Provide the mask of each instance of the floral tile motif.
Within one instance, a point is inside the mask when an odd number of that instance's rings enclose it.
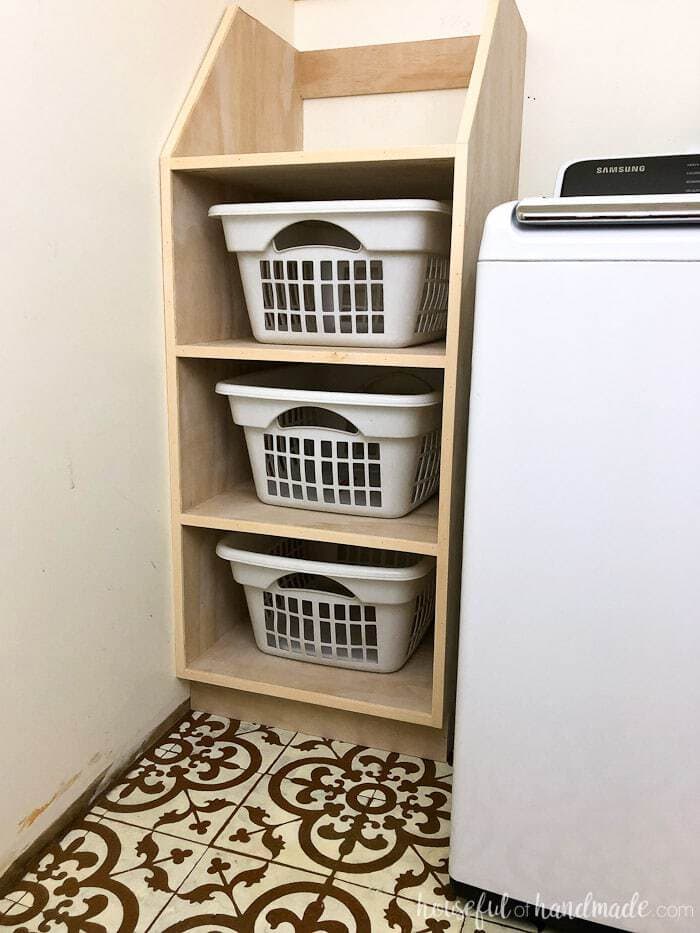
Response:
[[[270,782],[275,776],[264,775],[212,843],[218,848],[255,858],[274,861],[281,864],[318,874],[329,875],[328,868],[317,863],[312,856],[306,854],[300,840],[301,818],[296,814],[290,813],[270,795]],[[326,847],[338,856],[339,841],[327,840]]]
[[[193,712],[126,771],[85,817],[43,853],[22,880],[10,891],[0,891],[0,929],[24,933],[177,933],[181,931],[261,933],[476,933],[505,933],[505,927],[487,923],[474,926],[450,891],[447,871],[451,770],[446,764]]]
[[[259,779],[260,774],[267,770],[293,738],[293,733],[194,712],[167,736],[149,750],[123,777],[120,782],[98,800],[92,812],[125,822],[200,842],[210,842]]]
[[[146,930],[206,850],[205,846],[182,842],[175,838],[106,820],[98,821],[88,817],[75,826],[59,841],[54,843],[45,851],[31,871],[7,894],[0,913],[0,927],[40,933],[51,930],[86,931],[122,931],[132,933]],[[4,910],[7,902],[13,906]]]
[[[446,921],[435,921],[421,917],[414,902],[392,898],[384,893],[346,884],[293,868],[224,851],[211,847],[150,929],[155,933],[179,933],[186,930],[200,930],[207,933],[230,930],[260,933],[276,930],[298,933],[376,933],[398,929],[403,933],[445,933],[461,930],[462,917]]]
[[[297,846],[313,863],[344,880],[410,898],[419,891],[439,902],[456,900],[449,887],[448,854],[451,789],[451,769],[446,764],[307,736],[297,736],[276,762],[266,792],[276,811],[274,815],[257,812],[253,815],[269,829],[267,841],[278,847],[282,832],[289,837],[289,820],[297,821]],[[241,840],[227,832],[216,844],[233,846]],[[245,803],[227,828],[233,828],[241,819]],[[274,831],[274,821],[285,822],[285,830]],[[282,854],[267,856],[283,860]]]

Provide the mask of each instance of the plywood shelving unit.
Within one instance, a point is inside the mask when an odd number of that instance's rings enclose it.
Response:
[[[516,195],[526,37],[513,0],[491,0],[481,36],[302,53],[234,5],[227,10],[166,145],[161,162],[163,239],[171,471],[177,673],[191,682],[194,707],[439,758],[448,751],[459,601],[466,426],[475,266],[483,220],[491,207]],[[206,218],[209,206],[219,202],[311,199],[316,198],[421,197],[453,201],[448,335],[445,341],[399,350],[287,347],[258,344],[252,337],[235,260],[226,251],[220,225]],[[256,499],[241,429],[232,424],[226,401],[213,393],[215,381],[281,362],[325,363],[436,369],[442,376],[444,393],[440,496],[404,518],[387,520],[267,506]],[[256,650],[241,588],[232,580],[228,565],[215,556],[214,546],[222,531],[334,541],[432,555],[437,558],[436,617],[434,630],[402,670],[386,675],[353,672],[268,656]],[[455,144],[372,150],[303,151],[303,99],[453,88],[469,88]]]

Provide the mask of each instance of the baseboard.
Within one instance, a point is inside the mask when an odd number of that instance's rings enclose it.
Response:
[[[116,780],[116,769],[114,765],[110,765],[101,772],[82,793],[61,812],[44,831],[23,850],[0,876],[0,899],[4,892],[11,890],[15,884],[25,873],[27,868],[55,838],[59,836],[83,813],[88,811],[92,803],[107,784]],[[186,699],[151,730],[129,757],[129,763],[138,757],[190,711],[190,700]],[[123,771],[123,764],[120,760],[118,767]]]
[[[361,714],[206,684],[191,683],[191,705],[193,709],[237,719],[262,723],[267,725],[384,749],[418,757],[446,761],[448,746],[446,730]]]

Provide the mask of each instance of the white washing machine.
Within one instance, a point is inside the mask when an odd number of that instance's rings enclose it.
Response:
[[[507,895],[512,917],[526,905],[542,906],[617,929],[639,933],[694,933],[700,929],[700,223],[700,197],[690,195],[544,199],[500,206],[487,219],[479,261],[469,434],[450,874],[462,893]]]

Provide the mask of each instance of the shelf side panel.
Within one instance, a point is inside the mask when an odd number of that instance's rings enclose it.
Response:
[[[478,255],[485,217],[494,206],[517,197],[521,135],[526,35],[514,0],[490,0],[465,106],[455,160],[451,268],[443,414],[443,437],[439,519],[436,618],[445,622],[436,629],[434,685],[434,706],[452,710],[455,686],[457,641],[459,621],[467,427],[472,348],[475,286]]]
[[[193,85],[189,109],[182,117],[181,125],[176,124],[166,154],[176,156],[204,155],[243,152],[284,151],[302,149],[303,131],[302,99],[297,89],[297,50],[286,41],[236,6],[226,15]]]

